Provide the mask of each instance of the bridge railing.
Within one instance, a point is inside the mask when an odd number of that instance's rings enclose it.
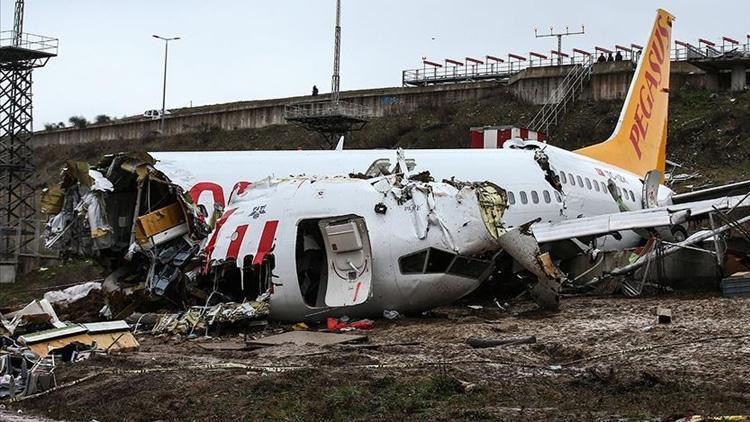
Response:
[[[441,67],[426,65],[420,69],[411,69],[402,71],[402,86],[420,86],[445,83],[465,82],[485,80],[506,80],[513,75],[531,67],[585,64],[590,56],[595,63],[601,59],[599,54],[589,56],[582,54],[575,54],[558,60],[557,56],[551,55],[546,58],[531,55],[527,58],[501,62],[487,62],[483,64],[473,64],[468,62],[463,65],[446,65]],[[699,46],[690,44],[680,45],[671,50],[670,56],[672,61],[684,61],[692,59],[716,57],[726,53],[739,52],[750,54],[750,38],[743,44],[728,43],[721,45],[710,46],[704,44]],[[631,49],[619,49],[621,60],[637,62],[643,50],[635,48]],[[615,57],[617,52],[612,52]],[[609,59],[605,55],[605,60]]]

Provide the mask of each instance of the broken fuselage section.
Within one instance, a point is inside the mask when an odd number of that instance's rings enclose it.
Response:
[[[197,275],[195,259],[200,251],[202,241],[210,230],[199,210],[184,191],[152,166],[156,162],[146,154],[119,154],[107,156],[94,167],[82,162],[69,162],[61,173],[61,183],[45,190],[42,201],[44,213],[52,214],[45,231],[46,247],[59,251],[62,257],[91,257],[114,272],[106,279],[103,287],[114,301],[108,304],[115,313],[132,304],[133,298],[121,300],[119,304],[117,298],[125,293],[142,298],[167,296],[174,302],[185,304],[184,288],[189,279]]]
[[[45,193],[45,211],[52,214],[46,231],[47,244],[64,255],[94,257],[113,271],[102,286],[110,299],[105,312],[119,318],[150,301],[163,298],[184,308],[221,301],[252,301],[259,297],[268,298],[272,318],[286,320],[316,320],[331,316],[377,316],[387,309],[412,314],[450,303],[473,291],[492,273],[508,199],[505,190],[491,183],[433,182],[426,171],[410,178],[408,171],[374,177],[293,177],[238,184],[224,208],[218,203],[211,217],[204,207],[196,206],[188,194],[156,168],[149,155],[120,154],[108,156],[96,166],[70,162],[63,172],[62,182]]]
[[[393,310],[403,313],[415,313],[451,303],[476,289],[493,271],[493,256],[497,251],[497,225],[507,207],[505,192],[493,184],[457,184],[411,180],[399,173],[367,179],[344,177],[266,179],[235,190],[206,247],[209,272],[222,275],[221,285],[239,285],[247,297],[269,290],[271,315],[275,319],[294,321],[345,315],[353,317],[382,315],[384,310]]]

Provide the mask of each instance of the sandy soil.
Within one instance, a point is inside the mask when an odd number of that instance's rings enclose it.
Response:
[[[100,356],[83,363],[60,367],[57,381],[62,383],[107,370],[147,370],[143,372],[107,373],[45,396],[10,405],[8,411],[20,408],[26,413],[64,420],[220,420],[225,418],[295,420],[403,419],[407,415],[418,420],[479,419],[552,419],[571,420],[666,419],[695,413],[717,415],[750,414],[750,335],[750,315],[750,300],[721,298],[713,295],[669,296],[636,299],[579,297],[566,299],[559,313],[539,313],[529,302],[516,305],[508,312],[488,308],[476,311],[460,305],[436,310],[430,316],[393,321],[377,320],[375,329],[367,332],[369,344],[391,344],[372,349],[350,346],[319,347],[283,345],[252,351],[207,351],[199,346],[203,343],[242,339],[237,336],[187,341],[170,337],[138,336],[143,345],[138,353],[115,356]],[[538,343],[475,350],[464,342],[469,337],[507,338],[534,334]],[[657,325],[652,310],[658,305],[670,308],[675,319],[668,325]],[[208,366],[230,363],[244,364],[243,368],[223,369]]]

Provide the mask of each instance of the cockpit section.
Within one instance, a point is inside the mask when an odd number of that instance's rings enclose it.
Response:
[[[447,274],[462,277],[483,280],[492,273],[493,265],[493,261],[460,255],[450,252],[435,248],[429,248],[410,254],[402,256],[399,260],[399,271],[405,275],[428,274]]]

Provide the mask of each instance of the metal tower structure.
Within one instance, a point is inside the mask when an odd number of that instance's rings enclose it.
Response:
[[[34,171],[30,141],[32,134],[32,70],[44,66],[50,58],[57,55],[58,39],[23,32],[24,0],[16,0],[13,30],[0,32],[0,282],[14,281],[17,266],[23,257],[37,258],[39,251],[38,246],[39,225],[35,218],[36,209],[33,179]]]
[[[336,17],[333,72],[331,84],[331,93],[328,99],[308,101],[290,105],[285,107],[285,119],[289,122],[318,133],[324,140],[326,147],[330,148],[336,145],[339,138],[364,127],[369,120],[371,115],[370,110],[362,105],[346,102],[340,100],[340,55],[341,33],[341,0],[336,0]]]
[[[332,78],[331,101],[335,102],[339,102],[340,78],[340,52],[341,30],[340,22],[341,10],[341,0],[336,0],[336,23],[335,30],[334,53],[333,73]]]

